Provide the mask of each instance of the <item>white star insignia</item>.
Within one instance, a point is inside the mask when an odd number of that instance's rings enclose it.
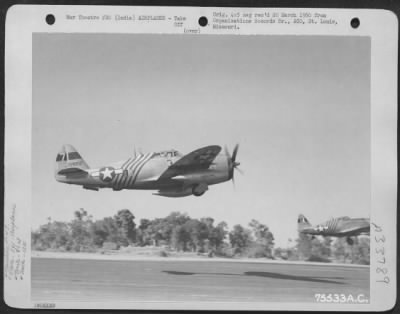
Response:
[[[321,225],[319,225],[319,227],[318,225],[316,229],[320,232],[321,232],[327,228]]]
[[[103,171],[103,179],[104,181],[107,177],[108,178],[112,179],[112,174],[113,170],[109,170],[109,168],[105,168]]]

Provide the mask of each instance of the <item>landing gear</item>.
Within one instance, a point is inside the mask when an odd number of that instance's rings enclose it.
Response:
[[[197,196],[201,196],[208,190],[208,186],[205,184],[198,184],[193,186],[192,191],[193,195],[199,197]]]
[[[349,245],[353,245],[354,244],[354,240],[349,237],[348,238],[347,236],[346,241]]]
[[[193,195],[198,197],[201,196],[206,192],[204,191],[199,193],[194,191],[196,190],[194,188],[193,190]]]

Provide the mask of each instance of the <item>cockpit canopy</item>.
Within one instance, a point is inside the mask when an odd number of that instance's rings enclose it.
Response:
[[[182,154],[176,150],[172,149],[170,150],[166,150],[155,153],[155,156],[166,157],[171,158],[175,157],[179,157],[183,155]]]

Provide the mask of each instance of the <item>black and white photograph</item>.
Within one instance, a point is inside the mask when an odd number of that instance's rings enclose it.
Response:
[[[132,308],[211,309],[271,309],[280,304],[303,304],[335,306],[335,310],[352,308],[368,309],[371,304],[371,290],[378,274],[384,286],[396,278],[375,269],[377,242],[384,228],[373,219],[374,159],[372,71],[373,45],[370,36],[361,36],[355,31],[347,35],[273,33],[269,34],[215,33],[201,34],[186,25],[188,18],[181,14],[152,15],[147,21],[171,20],[180,32],[84,32],[86,24],[101,14],[59,14],[54,20],[82,20],[84,30],[67,32],[38,31],[31,34],[31,91],[29,152],[30,160],[30,218],[26,223],[30,243],[18,242],[22,249],[29,251],[29,298],[36,308],[57,308],[57,304],[79,304],[78,309],[94,304],[121,305]],[[257,14],[223,15],[210,10],[206,28],[231,23],[239,29],[247,18],[257,24]],[[133,26],[129,19],[139,22],[142,15],[135,13],[111,17]],[[290,23],[307,15],[295,10],[295,15],[282,15]],[[311,15],[322,24],[324,15]],[[262,22],[266,28],[269,19],[265,13]]]

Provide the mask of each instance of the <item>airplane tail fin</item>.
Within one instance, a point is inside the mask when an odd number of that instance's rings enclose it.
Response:
[[[300,214],[298,217],[298,231],[300,232],[307,228],[311,226],[310,222],[308,220],[304,215]]]
[[[88,165],[73,146],[68,144],[63,145],[56,158],[56,164],[55,175],[58,176],[67,176],[65,177],[87,174],[85,170],[90,169]]]

